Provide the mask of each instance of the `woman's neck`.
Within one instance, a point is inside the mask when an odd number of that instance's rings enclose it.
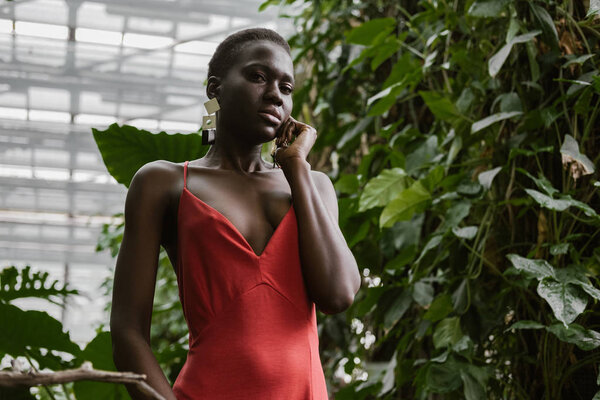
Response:
[[[203,158],[206,166],[209,167],[248,173],[263,171],[268,168],[261,156],[262,144],[250,145],[237,140],[232,140],[226,135],[219,135],[218,132],[214,143]]]

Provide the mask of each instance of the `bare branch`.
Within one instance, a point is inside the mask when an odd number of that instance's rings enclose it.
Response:
[[[112,383],[135,384],[140,391],[156,400],[164,400],[166,399],[145,382],[146,375],[129,372],[116,372],[112,371],[96,370],[92,368],[90,363],[86,362],[80,368],[53,372],[15,371],[4,371],[0,372],[0,386],[6,386],[10,387],[17,386],[44,386],[86,380]]]

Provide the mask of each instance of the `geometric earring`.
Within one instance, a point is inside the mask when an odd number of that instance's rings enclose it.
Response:
[[[216,98],[213,98],[203,104],[209,115],[203,116],[202,131],[202,145],[213,144],[215,140],[215,136],[217,123],[217,118],[216,113],[220,108],[219,104]]]

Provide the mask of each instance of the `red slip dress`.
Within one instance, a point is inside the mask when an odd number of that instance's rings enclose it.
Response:
[[[187,189],[186,181],[188,165],[186,160],[184,167],[184,186],[179,203],[178,218],[178,260],[176,268],[180,299],[189,329],[189,350],[186,362],[174,384],[173,390],[178,400],[198,399],[217,400],[326,400],[328,396],[319,355],[315,305],[308,297],[302,274],[299,255],[296,217],[292,205],[277,227],[262,253],[258,256],[235,226],[215,209],[198,198]]]

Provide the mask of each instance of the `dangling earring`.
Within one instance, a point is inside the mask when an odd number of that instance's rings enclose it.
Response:
[[[213,144],[215,141],[216,128],[217,124],[217,119],[216,112],[220,110],[220,106],[216,98],[213,98],[208,101],[204,103],[204,107],[209,115],[203,116],[202,131],[202,145]]]

